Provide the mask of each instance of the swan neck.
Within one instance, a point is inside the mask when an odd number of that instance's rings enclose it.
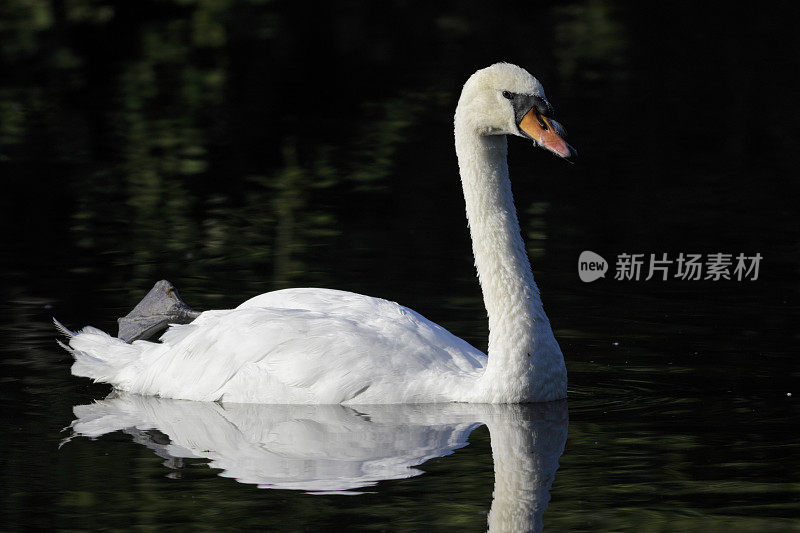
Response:
[[[476,267],[489,320],[488,364],[482,382],[484,400],[494,402],[521,401],[541,401],[564,397],[566,393],[566,375],[562,355],[554,338],[544,311],[521,234],[512,193],[507,162],[507,143],[505,135],[483,135],[471,128],[469,123],[457,111],[455,126],[456,147]]]

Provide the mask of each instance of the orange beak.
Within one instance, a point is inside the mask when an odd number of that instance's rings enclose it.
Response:
[[[538,110],[534,107],[524,116],[518,127],[541,146],[555,154],[571,162],[577,157],[577,151],[562,139],[555,130],[549,120],[538,112]]]

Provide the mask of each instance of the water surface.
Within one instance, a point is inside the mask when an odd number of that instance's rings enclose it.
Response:
[[[0,33],[0,212],[2,371],[1,529],[312,530],[485,531],[497,502],[498,461],[531,466],[519,480],[535,488],[502,501],[548,531],[732,531],[795,530],[800,513],[798,422],[798,229],[796,39],[792,18],[769,6],[742,13],[692,5],[644,5],[597,1],[533,7],[527,2],[417,3],[159,2],[144,8],[113,2],[10,2],[4,8]],[[408,432],[409,417],[340,410],[345,422],[385,443],[382,469],[344,473],[327,463],[330,484],[286,486],[258,468],[264,458],[234,459],[218,441],[262,453],[263,437],[286,435],[269,425],[274,409],[192,406],[195,436],[170,426],[170,402],[142,399],[127,419],[60,443],[86,426],[63,429],[108,403],[109,388],[69,376],[70,357],[55,345],[52,315],[74,328],[90,324],[109,330],[158,279],[169,278],[196,309],[231,307],[258,293],[290,286],[326,286],[397,300],[485,350],[487,326],[472,262],[452,142],[452,117],[460,86],[471,72],[501,58],[525,66],[538,76],[581,157],[572,167],[516,138],[510,141],[510,167],[520,221],[548,313],[567,360],[570,382],[567,415],[543,427],[536,407],[498,408],[494,420],[479,405],[458,415],[434,408]],[[614,281],[611,276],[586,285],[577,278],[577,257],[591,249],[612,262],[619,253],[761,253],[764,258],[757,281]],[[284,464],[310,484],[322,478],[313,462],[328,460],[330,419],[316,413],[300,415],[309,469]],[[554,436],[545,461],[536,462],[539,431]],[[520,436],[507,455],[498,455],[496,435]],[[367,443],[347,467],[370,458]],[[333,434],[346,443],[354,434],[337,428]]]

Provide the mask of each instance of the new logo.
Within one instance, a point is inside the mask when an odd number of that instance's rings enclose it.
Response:
[[[608,263],[603,257],[596,253],[587,250],[581,253],[578,260],[578,272],[580,279],[584,282],[592,282],[604,276],[608,269]]]

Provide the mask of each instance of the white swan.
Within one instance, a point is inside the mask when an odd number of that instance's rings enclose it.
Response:
[[[540,83],[523,68],[501,62],[473,74],[464,86],[455,115],[455,141],[476,265],[490,324],[488,356],[410,309],[389,301],[336,290],[303,288],[275,291],[252,298],[235,309],[206,311],[188,325],[172,325],[158,343],[139,340],[130,344],[89,326],[70,338],[70,350],[76,358],[71,373],[111,384],[120,389],[135,393],[181,399],[251,403],[314,404],[363,404],[451,402],[512,403],[549,401],[566,397],[567,378],[564,360],[545,314],[521,237],[508,175],[506,134],[524,137],[569,160],[576,152],[559,137],[560,126],[549,117],[553,112]]]

